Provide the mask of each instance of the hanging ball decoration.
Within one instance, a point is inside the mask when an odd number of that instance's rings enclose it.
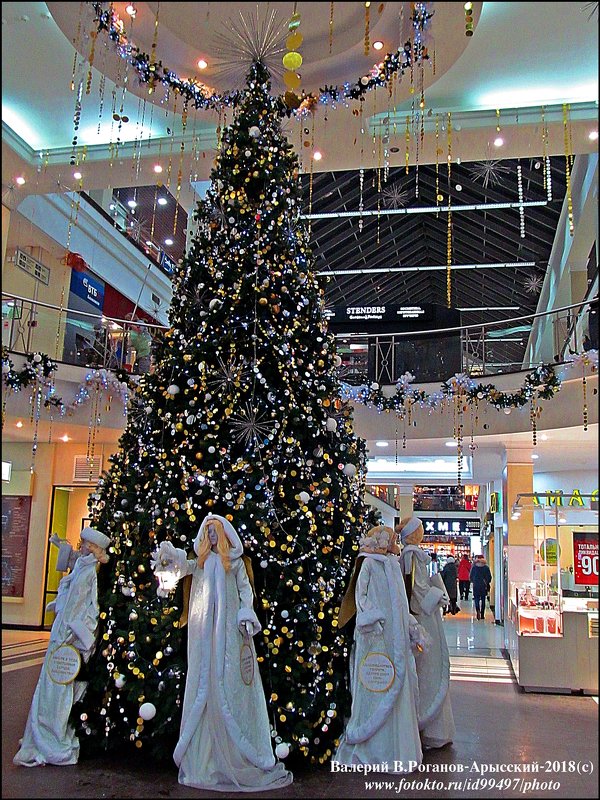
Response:
[[[260,563],[260,567],[263,569],[266,569],[268,565],[268,563],[266,560],[262,560]]]
[[[283,619],[287,619],[289,616],[289,612],[286,610],[282,610],[281,612],[281,616]]]
[[[138,615],[137,612],[133,611],[129,613],[129,620],[131,621],[135,621],[138,619]]]
[[[356,474],[357,470],[357,469],[355,465],[351,463],[347,463],[344,467],[343,469],[343,473],[347,476],[352,477]]]
[[[287,37],[285,45],[287,50],[296,50],[302,45],[303,41],[303,37],[301,33],[296,29]]]
[[[42,359],[41,355],[36,353],[33,357],[33,359],[32,359],[34,363],[39,363],[43,360]]]
[[[512,411],[512,409],[510,408],[504,408],[503,410],[506,415],[510,415]]]
[[[139,711],[139,715],[143,720],[148,721],[154,718],[156,714],[156,708],[154,704],[149,702],[141,704]]]
[[[294,51],[286,53],[283,57],[282,62],[284,67],[289,70],[296,70],[301,67],[303,62],[303,58],[301,54]]]
[[[125,677],[119,674],[115,679],[115,685],[117,689],[119,689],[123,688],[125,684]]]
[[[292,15],[288,24],[288,30],[292,31],[299,27],[300,23],[301,17],[299,12],[295,11]]]
[[[253,138],[257,139],[260,135],[260,130],[258,126],[251,126],[249,129],[249,135]]]
[[[292,71],[286,71],[284,74],[283,79],[286,86],[290,89],[295,89],[299,87],[300,83],[300,76],[296,72]]]
[[[308,493],[304,491],[303,491],[299,493],[299,498],[302,504],[304,505],[309,502],[310,497]]]
[[[209,309],[212,310],[221,306],[222,304],[221,300],[217,298],[215,298],[210,301],[209,305]]]
[[[336,431],[337,429],[337,423],[335,418],[331,417],[330,416],[327,420],[326,425],[327,431],[332,432]]]
[[[180,387],[175,384],[171,384],[167,389],[167,393],[174,396],[178,394],[180,391]]]
[[[337,354],[334,358],[334,365],[337,367],[341,366],[342,362],[342,358],[338,355]]]
[[[282,742],[276,745],[275,752],[276,756],[281,759],[285,759],[289,755],[290,749],[287,743]]]

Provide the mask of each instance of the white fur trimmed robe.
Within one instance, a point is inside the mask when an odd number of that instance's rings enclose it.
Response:
[[[449,654],[444,633],[440,609],[447,597],[442,582],[437,575],[430,578],[428,571],[428,566],[431,560],[428,554],[418,546],[406,544],[399,558],[401,568],[406,575],[412,575],[412,590],[410,604],[411,611],[430,636],[431,642],[424,651],[416,654],[416,664],[419,683],[420,702],[419,707],[419,727],[424,748],[438,748],[452,742],[456,734],[449,694],[450,669]],[[444,593],[432,611],[425,598],[431,592],[428,599],[433,595],[432,585],[435,593],[440,588]],[[430,613],[426,613],[424,605]]]
[[[243,547],[233,526],[226,518],[210,515],[222,522],[232,547],[230,551],[231,570],[226,573],[219,555],[211,551],[202,569],[195,560],[187,560],[184,572],[192,575],[188,619],[188,665],[180,737],[174,752],[174,759],[179,768],[179,782],[188,786],[226,792],[267,790],[281,788],[292,782],[293,777],[274,756],[265,699],[252,638],[242,636],[238,627],[241,622],[251,622],[254,635],[262,629],[252,607],[252,591],[242,557]],[[240,651],[244,641],[250,646],[254,660],[254,677],[249,686],[242,680],[240,668]],[[195,543],[195,550],[204,533],[204,522]]]
[[[70,643],[79,650],[83,660],[87,662],[93,650],[99,610],[97,598],[97,559],[93,553],[77,558],[72,572],[61,579],[54,607],[56,615],[51,631],[47,652],[35,691],[20,748],[13,760],[15,764],[29,767],[46,764],[61,765],[77,764],[79,753],[79,743],[74,730],[68,722],[73,703],[81,699],[87,684],[78,680],[64,685],[53,682],[48,673],[48,662],[54,650],[72,636]]]
[[[356,621],[354,640],[350,658],[350,672],[352,699],[351,716],[334,757],[336,761],[346,764],[370,764],[387,762],[389,771],[406,772],[410,761],[414,770],[422,761],[422,751],[419,736],[417,712],[418,704],[418,686],[415,663],[409,640],[409,610],[402,574],[396,557],[382,554],[364,554],[364,560],[355,587]],[[393,681],[386,691],[378,692],[367,689],[360,680],[360,665],[366,655],[373,651],[387,654],[396,669]],[[384,631],[378,631],[380,622]]]

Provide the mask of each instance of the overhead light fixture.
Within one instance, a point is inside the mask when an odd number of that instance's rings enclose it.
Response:
[[[76,180],[81,180],[82,178],[82,173],[78,171],[77,171],[73,173],[73,178]]]
[[[116,208],[115,204],[113,203],[112,202],[109,206],[109,210],[114,211]]]
[[[24,185],[26,183],[26,179],[22,176],[17,176],[15,180],[16,184],[20,186]]]
[[[23,427],[23,422],[20,420],[19,419],[16,423],[16,427],[20,429],[21,428]]]
[[[355,351],[367,351],[368,347],[367,344],[350,344],[349,349]]]
[[[461,184],[456,184],[455,189],[455,190],[459,192],[462,191],[462,187],[463,188]]]
[[[197,65],[200,70],[205,70],[208,66],[208,62],[204,59],[202,58],[198,60]]]
[[[136,16],[137,10],[133,4],[128,4],[125,9],[126,12],[129,16],[134,17]]]
[[[163,206],[167,205],[167,199],[163,197],[159,197],[157,201],[158,205]]]
[[[500,147],[504,145],[504,139],[500,136],[499,136],[495,138],[494,142],[493,142],[495,147]]]
[[[483,307],[464,307],[455,309],[461,312],[470,312],[493,311],[511,311],[518,310],[521,308],[518,306],[487,306]]]
[[[127,201],[127,205],[132,209],[135,209],[137,206],[138,205],[136,201],[132,199]]]
[[[158,174],[162,173],[163,172],[163,168],[162,165],[158,164],[155,164],[153,168],[153,171]]]
[[[598,132],[597,130],[593,130],[589,132],[588,137],[591,141],[595,141],[598,140]]]
[[[378,441],[375,443],[377,447],[387,447],[389,444],[389,442],[385,441],[381,440],[383,441]]]
[[[322,153],[318,150],[313,153],[313,159],[316,161],[320,161],[322,158]]]
[[[152,242],[149,240],[148,239],[145,243],[148,247],[152,246]]]
[[[567,522],[567,520],[565,516],[564,515],[560,515],[558,520],[559,524],[566,524]]]
[[[330,276],[337,275],[343,275],[360,274],[371,275],[377,273],[410,272],[431,271],[447,271],[447,265],[428,265],[425,266],[385,267],[379,268],[339,270],[330,270],[322,271],[317,274]],[[476,270],[510,268],[535,267],[537,262],[527,262],[506,262],[482,264],[462,264],[452,265],[452,270]]]
[[[383,41],[378,40],[373,42],[373,49],[377,50],[378,51],[383,49],[384,45]]]
[[[539,459],[539,454],[535,453],[532,453],[531,455],[531,459],[535,460]]]
[[[61,437],[60,437],[63,442],[67,442],[70,441],[70,437],[66,434],[65,434]]]
[[[445,442],[445,446],[450,447],[457,447],[458,445],[457,441],[453,440],[450,440]]]
[[[543,441],[547,441],[549,437],[548,436],[547,434],[543,433],[542,433],[540,437],[541,440]]]
[[[170,238],[168,238],[164,240],[165,245],[169,246],[173,245],[173,240]]]

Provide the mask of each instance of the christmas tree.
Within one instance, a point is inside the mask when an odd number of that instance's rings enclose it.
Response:
[[[257,611],[264,631],[254,639],[275,740],[314,763],[327,761],[334,750],[350,705],[346,673],[350,640],[337,629],[337,612],[368,515],[364,502],[365,444],[353,434],[351,409],[340,401],[335,346],[324,317],[324,292],[313,271],[308,234],[300,219],[302,201],[298,161],[280,128],[285,108],[280,98],[271,97],[269,71],[258,61],[248,74],[246,90],[237,95],[234,122],[223,130],[209,190],[196,209],[197,232],[175,278],[169,329],[154,348],[156,368],[137,387],[119,451],[91,500],[93,524],[113,537],[111,563],[99,574],[100,643],[87,669],[88,691],[73,713],[84,752],[143,748],[170,758],[177,737],[185,680],[184,581],[164,598],[157,597],[157,582],[150,567],[151,555],[161,541],[170,540],[193,556],[192,544],[204,515],[212,512],[228,517],[237,529],[252,563]]]

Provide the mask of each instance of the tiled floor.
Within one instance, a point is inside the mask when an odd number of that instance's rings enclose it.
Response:
[[[598,796],[598,698],[522,693],[515,684],[509,663],[502,654],[503,629],[492,622],[472,620],[470,604],[464,603],[460,614],[444,618],[444,628],[451,655],[451,696],[457,730],[454,745],[426,753],[422,772],[404,776],[379,774],[374,776],[332,773],[329,767],[296,769],[294,784],[279,792],[249,793],[244,797],[285,798],[376,798],[399,797],[433,800],[437,798],[506,798],[526,795],[530,797],[590,798]],[[178,784],[176,769],[145,762],[130,763],[105,759],[86,760],[70,767],[21,768],[11,763],[24,727],[48,637],[48,633],[3,631],[2,798],[223,798],[223,794],[186,788]],[[491,764],[513,769],[537,763],[541,771],[524,773],[501,771],[482,774],[480,770]],[[547,762],[564,761],[579,764],[580,772],[543,772]],[[581,764],[592,764],[593,775],[581,773]]]

